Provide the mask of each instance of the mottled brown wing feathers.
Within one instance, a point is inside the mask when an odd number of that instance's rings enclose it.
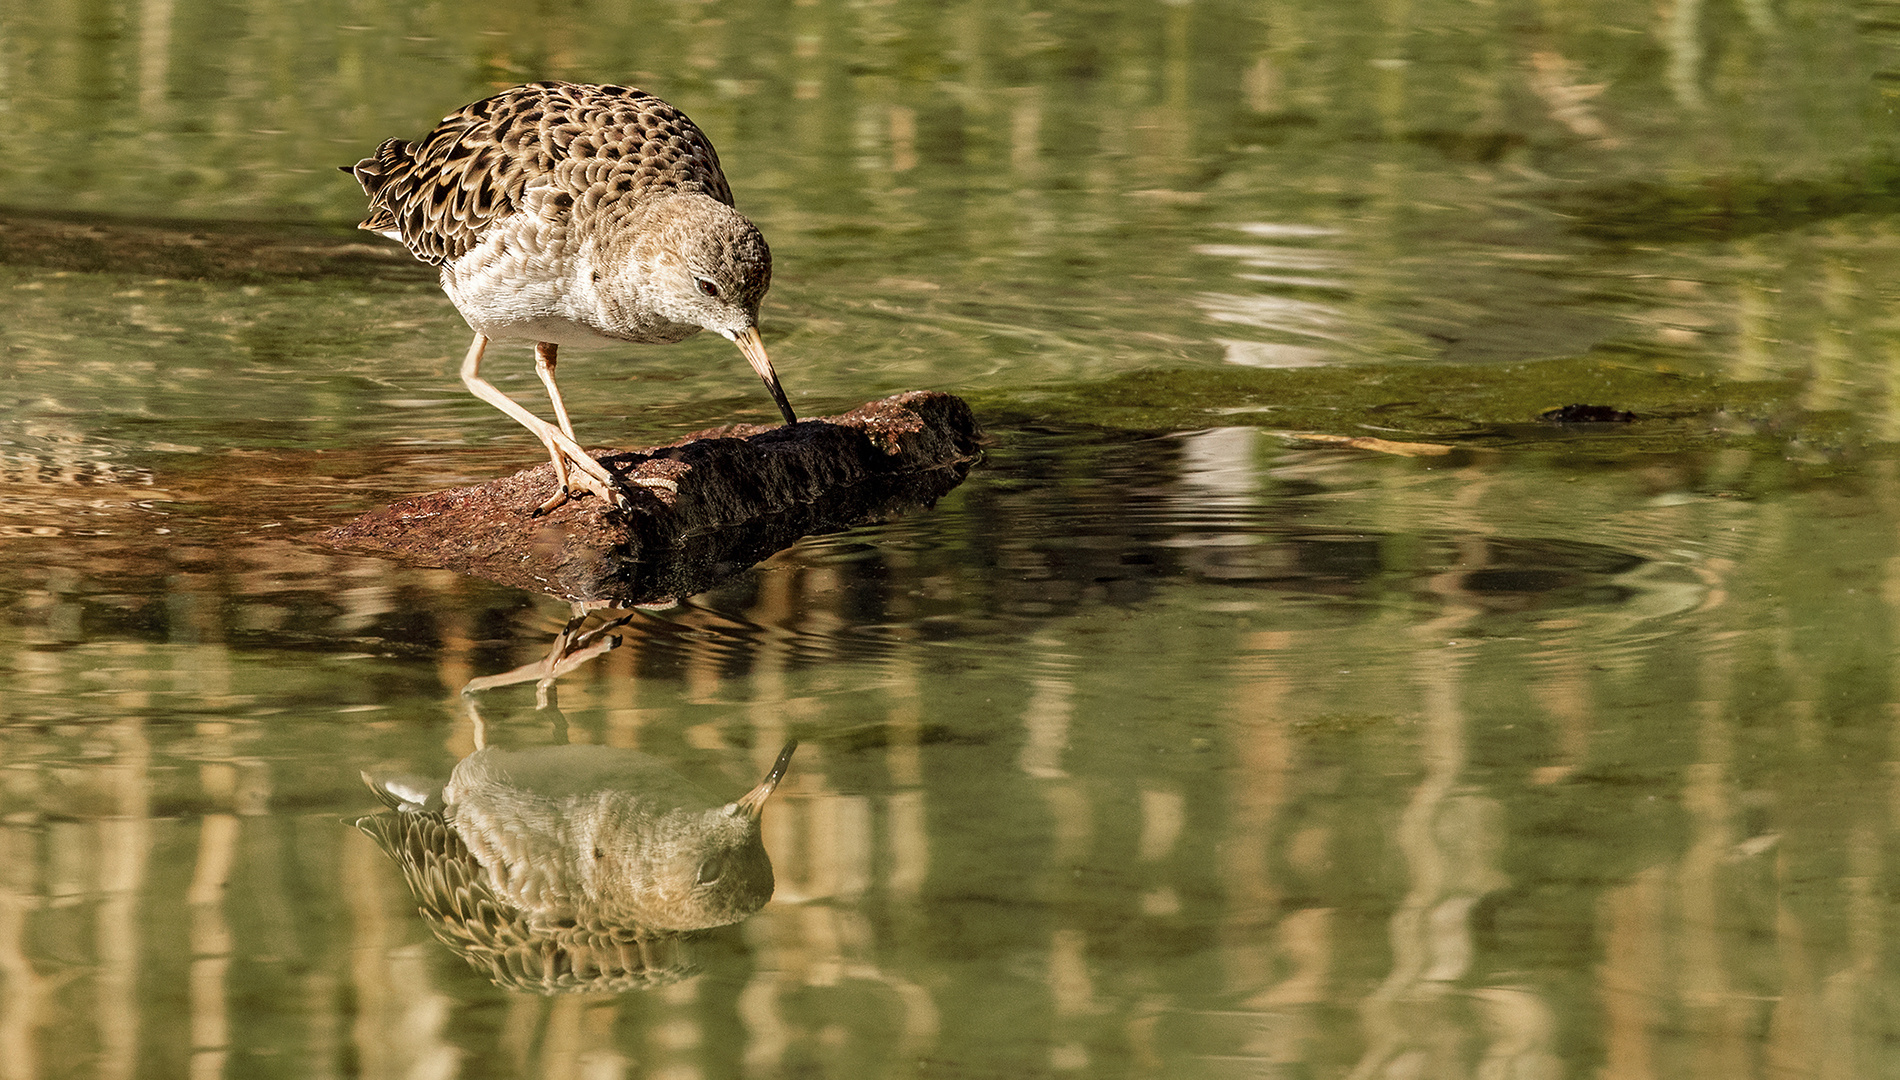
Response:
[[[537,82],[471,104],[446,118],[418,144],[391,138],[351,170],[370,199],[370,215],[359,227],[400,240],[421,260],[435,265],[454,259],[479,244],[489,228],[521,209],[529,186],[549,185],[557,190],[552,206],[593,211],[604,201],[642,197],[665,190],[698,190],[731,206],[732,196],[710,141],[688,118],[664,101],[634,88]]]

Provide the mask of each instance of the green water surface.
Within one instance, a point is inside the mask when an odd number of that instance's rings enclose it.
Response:
[[[1900,256],[1900,5],[1799,0],[1253,0],[816,0],[411,4],[356,0],[48,0],[0,8],[0,1077],[292,1077],[1890,1077],[1900,1070],[1899,920]],[[923,387],[963,395],[988,431],[988,459],[931,512],[801,545],[668,610],[592,613],[620,643],[540,682],[569,605],[461,576],[328,550],[315,534],[396,497],[489,479],[538,460],[534,440],[459,386],[467,330],[424,266],[354,226],[362,195],[336,167],[500,87],[541,77],[624,82],[665,95],[704,126],[776,259],[762,330],[801,416]],[[697,976],[641,993],[547,998],[494,987],[429,935],[394,865],[348,823],[378,806],[359,774],[383,767],[442,778],[477,743],[636,746],[732,798],[755,783],[789,737],[803,744],[764,817],[779,890],[758,916],[694,941]],[[583,443],[637,447],[776,412],[734,348],[708,339],[563,357],[562,384]],[[487,374],[527,404],[544,405],[525,349],[491,353]],[[1629,411],[1631,421],[1563,426],[1539,415],[1575,403]]]

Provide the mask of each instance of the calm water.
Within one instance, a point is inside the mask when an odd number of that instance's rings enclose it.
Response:
[[[1890,4],[1783,0],[1058,3],[772,2],[403,5],[269,0],[43,0],[0,16],[0,1076],[1171,1077],[1890,1077],[1900,1070],[1900,685],[1900,319],[1900,168],[1894,153],[1900,22]],[[326,549],[314,534],[388,500],[533,465],[535,443],[456,381],[468,333],[425,269],[354,225],[361,195],[334,167],[501,85],[542,77],[633,82],[679,103],[716,139],[739,199],[775,247],[764,334],[800,414],[823,415],[905,388],[949,389],[969,399],[992,439],[988,461],[931,512],[801,545],[670,610],[592,614],[619,642],[536,686],[571,610],[556,599]],[[698,975],[642,992],[546,997],[498,988],[430,936],[393,863],[350,823],[378,808],[365,769],[443,776],[486,743],[635,746],[729,799],[755,784],[789,737],[802,745],[764,820],[779,890],[757,916],[691,942]],[[775,410],[726,342],[576,356],[562,379],[584,443],[637,446]],[[1578,402],[1635,411],[1631,424],[1549,425],[1538,413]],[[490,377],[538,405],[526,350],[491,356]]]

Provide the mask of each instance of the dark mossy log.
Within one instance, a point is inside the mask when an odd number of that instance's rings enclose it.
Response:
[[[980,432],[966,403],[950,394],[913,391],[862,406],[848,413],[782,427],[739,425],[696,434],[674,444],[643,451],[593,451],[631,493],[631,507],[620,511],[584,494],[541,516],[534,512],[554,489],[553,467],[547,463],[483,485],[421,495],[375,510],[322,535],[330,545],[462,572],[579,601],[629,606],[698,594],[807,535],[838,531],[930,505],[961,482],[980,454]],[[679,490],[638,485],[638,479],[669,479]]]

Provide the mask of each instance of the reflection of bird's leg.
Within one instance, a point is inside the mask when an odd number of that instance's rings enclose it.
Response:
[[[549,451],[557,482],[557,489],[553,497],[536,509],[539,514],[564,504],[570,496],[568,464],[574,465],[576,483],[611,504],[625,507],[625,497],[618,491],[612,474],[589,455],[564,428],[570,428],[552,379],[552,345],[542,375],[554,397],[563,427],[558,428],[533,414],[481,377],[480,368],[488,337],[477,332],[462,366],[461,377],[466,387],[479,398],[499,409],[535,434]],[[538,368],[540,358],[537,346]]]
[[[462,695],[471,724],[472,741],[476,749],[482,749],[486,746],[485,731],[485,721],[479,710],[476,700],[465,687]]]
[[[470,709],[473,713],[472,696],[480,692],[533,680],[536,684],[538,710],[549,706],[548,692],[558,678],[622,644],[621,637],[611,635],[610,631],[625,625],[635,617],[630,612],[590,629],[586,625],[600,605],[575,601],[572,605],[572,616],[557,634],[546,656],[542,659],[503,673],[470,679],[460,690],[463,697],[471,699]]]

